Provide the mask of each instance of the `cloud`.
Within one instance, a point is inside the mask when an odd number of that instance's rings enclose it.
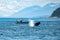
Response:
[[[51,0],[51,3],[56,3],[60,4],[60,0]]]
[[[60,0],[0,0],[0,10],[3,11],[3,15],[2,15],[3,17],[6,13],[9,17],[9,15],[15,14],[14,13],[24,9],[25,8],[30,7],[28,6],[39,5],[41,7],[43,7],[48,4],[51,3],[55,3],[60,4]],[[56,5],[52,5],[50,6],[54,6]],[[5,13],[4,14],[4,12],[5,12]],[[9,14],[8,15],[8,13],[9,13]]]
[[[59,5],[59,4],[56,3],[52,3],[48,6],[53,7],[55,7]]]
[[[7,17],[11,15],[6,14],[5,14],[4,13],[2,17]]]
[[[6,5],[7,9],[12,10],[15,8],[11,5]]]
[[[5,8],[2,6],[0,6],[0,10],[3,10]]]

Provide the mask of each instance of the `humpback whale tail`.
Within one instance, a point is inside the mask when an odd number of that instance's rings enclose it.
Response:
[[[31,27],[38,26],[40,25],[40,22],[36,22],[35,24],[34,20],[30,20],[29,23],[30,28]]]
[[[40,22],[36,22],[35,25],[35,26],[39,26],[40,24]]]

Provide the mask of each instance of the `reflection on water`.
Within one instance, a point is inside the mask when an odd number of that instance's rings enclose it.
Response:
[[[28,26],[30,25],[26,24],[17,24],[13,21],[3,21],[5,22],[1,21],[0,24],[0,40],[60,40],[60,21],[41,21],[41,24],[39,26],[35,26],[32,28]]]

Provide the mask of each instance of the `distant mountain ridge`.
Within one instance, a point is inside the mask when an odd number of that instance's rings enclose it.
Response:
[[[39,11],[41,9],[40,6],[31,6],[31,7],[28,7],[12,15],[11,17],[24,17],[25,16],[25,17],[34,17],[34,16],[39,16],[37,14],[41,11]],[[37,12],[38,11],[38,12]]]
[[[30,18],[37,17],[35,18],[39,17],[38,18],[40,17],[44,17],[50,16],[55,9],[59,7],[50,7],[51,4],[47,4],[47,5],[43,7],[37,6],[39,5],[34,5],[26,8],[22,10],[21,10],[18,12],[10,16],[10,17],[19,18]],[[48,16],[46,16],[46,15],[47,15]]]
[[[51,16],[51,17],[55,17],[60,18],[60,8],[56,8],[58,9],[54,10]]]

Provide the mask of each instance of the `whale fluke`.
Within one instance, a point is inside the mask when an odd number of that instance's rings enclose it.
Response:
[[[39,26],[40,24],[40,22],[36,22],[35,25],[35,26]]]

